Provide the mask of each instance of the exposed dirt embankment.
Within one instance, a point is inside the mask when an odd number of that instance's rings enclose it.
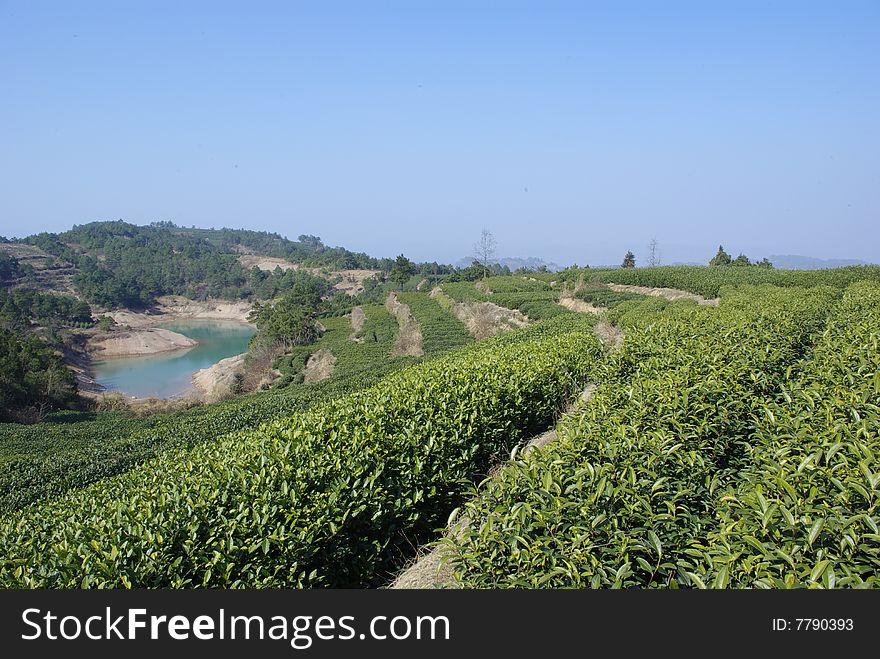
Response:
[[[718,306],[719,302],[719,298],[708,299],[690,292],[678,289],[658,287],[653,288],[633,285],[607,284],[608,288],[614,291],[661,297],[671,301],[685,299],[689,299],[694,301],[701,305]]]
[[[108,316],[112,318],[117,325],[134,329],[139,329],[153,326],[169,320],[165,315],[157,311],[152,310],[145,312],[138,312],[124,309],[102,313],[98,313],[99,316]]]
[[[154,308],[141,312],[124,309],[110,311],[100,315],[110,316],[119,325],[136,329],[148,327],[181,319],[227,320],[247,323],[253,304],[243,300],[215,300],[195,301],[181,296],[164,296],[157,299],[157,304]]]
[[[245,361],[246,353],[242,353],[222,360],[207,368],[196,371],[191,378],[194,387],[203,399],[210,402],[225,398],[234,393],[235,383]]]
[[[115,331],[107,334],[101,334],[91,339],[88,344],[89,352],[99,359],[116,357],[144,355],[188,348],[197,345],[197,341],[178,333],[158,328],[143,328],[143,329]]]
[[[232,320],[242,322],[248,322],[248,316],[252,309],[252,304],[244,300],[224,300],[218,299],[202,301],[194,301],[187,298],[176,296],[166,296],[158,298],[158,307],[161,313],[171,317],[182,318],[224,320]]]
[[[489,287],[485,280],[478,280],[474,285],[476,289],[483,292],[487,295],[492,295],[493,291]]]
[[[285,270],[298,270],[300,265],[292,263],[281,258],[263,256],[252,254],[246,254],[239,257],[238,260],[242,267],[249,270],[254,267],[264,271],[274,271],[276,267]]]
[[[572,297],[560,297],[559,302],[560,305],[573,311],[581,313],[590,313],[598,315],[607,310],[603,307],[597,307],[588,302]]]
[[[104,391],[104,387],[96,382],[92,374],[91,367],[91,359],[88,346],[88,336],[80,333],[72,333],[65,340],[62,350],[67,367],[73,372],[79,393],[86,396],[97,395]]]
[[[350,269],[350,270],[331,271],[331,275],[340,277],[340,281],[334,284],[334,289],[347,293],[350,295],[356,295],[364,291],[364,281],[379,274],[380,271],[374,270]]]
[[[480,302],[478,303],[456,303],[453,308],[454,315],[465,325],[472,336],[477,340],[486,338],[525,326],[530,322],[522,312],[505,308],[490,302]]]
[[[430,296],[438,301],[441,306],[449,311],[465,325],[471,335],[477,340],[486,338],[527,325],[529,321],[528,317],[518,310],[513,310],[502,307],[490,302],[458,302],[444,293],[439,286],[432,289]],[[491,293],[482,281],[477,284],[483,284],[483,290]]]
[[[441,306],[449,310],[453,307],[455,303],[454,299],[445,294],[440,286],[434,286],[429,294],[429,297],[436,299]]]
[[[358,336],[361,331],[362,330],[366,320],[366,314],[360,306],[355,306],[350,313],[350,319],[352,327],[352,332],[349,337],[350,340],[359,343],[363,342],[363,338]]]
[[[397,318],[399,329],[392,351],[393,356],[424,356],[423,337],[418,323],[412,315],[409,306],[399,301],[395,293],[391,292],[386,300],[385,308]]]
[[[319,349],[309,357],[303,371],[303,382],[306,384],[318,382],[325,380],[331,377],[337,360],[330,350],[324,349]]]

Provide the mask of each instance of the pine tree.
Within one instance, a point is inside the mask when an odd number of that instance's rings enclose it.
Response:
[[[401,253],[396,259],[393,267],[390,273],[390,279],[399,286],[403,287],[406,283],[416,272],[415,265]]]
[[[709,265],[713,266],[726,265],[731,265],[732,260],[729,254],[724,250],[723,246],[719,246],[717,254],[709,261]]]

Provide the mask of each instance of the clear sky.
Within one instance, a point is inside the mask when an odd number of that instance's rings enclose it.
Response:
[[[0,236],[63,230],[76,223],[121,218],[138,224],[167,219],[186,226],[265,228],[294,238],[304,232],[378,257],[404,253],[417,260],[453,261],[470,253],[483,225],[495,233],[499,256],[537,256],[560,263],[618,263],[628,248],[641,260],[652,235],[659,241],[664,261],[706,261],[721,243],[735,255],[797,254],[880,261],[880,2],[831,1],[825,2],[607,2],[499,1],[315,2],[67,1],[0,0]]]

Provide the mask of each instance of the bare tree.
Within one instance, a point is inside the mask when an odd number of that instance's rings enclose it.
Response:
[[[656,237],[653,237],[650,242],[648,248],[648,257],[647,261],[649,266],[656,266],[660,265],[661,259],[659,249],[659,244]]]
[[[482,228],[480,241],[473,246],[475,256],[477,261],[483,266],[484,274],[484,279],[487,276],[489,267],[495,256],[495,250],[496,244],[494,236],[487,228]]]

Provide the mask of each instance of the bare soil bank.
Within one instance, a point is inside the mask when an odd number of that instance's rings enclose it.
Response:
[[[562,297],[558,300],[560,305],[576,312],[583,313],[590,313],[598,315],[607,310],[602,307],[597,307],[588,302],[572,297]]]
[[[180,296],[164,296],[157,299],[157,305],[152,309],[142,312],[137,312],[127,309],[112,311],[102,314],[112,317],[117,324],[135,329],[150,327],[169,322],[182,319],[199,319],[228,320],[248,323],[248,314],[252,309],[252,303],[241,300],[216,300],[196,301]]]
[[[611,284],[607,284],[608,288],[617,292],[625,292],[664,298],[671,301],[686,299],[692,300],[701,305],[718,306],[719,302],[719,298],[708,299],[696,294],[677,289],[657,287],[655,288],[631,285]]]
[[[304,378],[303,382],[308,384],[325,380],[331,377],[337,360],[330,350],[324,349],[320,349],[309,357],[308,361],[303,371]]]
[[[460,302],[454,304],[452,311],[455,316],[466,326],[470,334],[478,341],[483,339],[526,326],[529,322],[528,318],[518,310],[501,307],[491,302],[478,302],[468,303]]]
[[[192,377],[192,382],[195,389],[202,398],[207,401],[216,401],[233,394],[236,376],[241,370],[244,364],[246,353],[242,353],[219,361],[211,367],[196,371]]]
[[[423,338],[419,324],[412,315],[409,306],[399,301],[395,292],[391,292],[385,302],[385,308],[396,317],[399,325],[399,331],[392,350],[392,356],[424,356]]]
[[[366,314],[360,306],[355,306],[350,313],[350,317],[352,328],[352,332],[349,338],[353,341],[359,343],[363,342],[363,338],[358,336],[364,325],[366,320]]]
[[[89,342],[89,352],[95,357],[102,359],[115,357],[144,355],[190,348],[197,345],[197,341],[178,333],[159,328],[145,328],[128,331],[124,330],[107,332],[93,338]]]

